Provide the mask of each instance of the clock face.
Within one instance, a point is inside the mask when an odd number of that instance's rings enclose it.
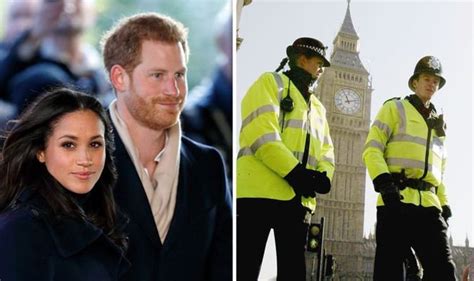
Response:
[[[337,109],[346,114],[353,114],[357,112],[358,112],[361,107],[361,99],[359,95],[354,91],[350,89],[346,88],[344,89],[338,90],[335,95],[335,104]]]

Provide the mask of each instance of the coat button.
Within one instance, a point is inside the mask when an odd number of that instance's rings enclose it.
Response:
[[[39,215],[39,214],[38,210],[34,209],[31,209],[32,214],[36,217],[40,216]]]

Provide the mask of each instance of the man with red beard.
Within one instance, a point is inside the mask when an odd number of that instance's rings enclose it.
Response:
[[[187,66],[188,56],[187,29],[180,23],[169,17],[154,13],[145,13],[123,19],[104,36],[103,43],[104,63],[116,94],[116,100],[111,103],[109,110],[116,134],[117,150],[115,154],[119,177],[115,192],[117,204],[131,219],[126,231],[129,236],[128,257],[133,265],[125,280],[232,280],[232,235],[231,198],[226,182],[224,165],[220,154],[213,148],[199,144],[181,135],[179,119],[187,94]]]

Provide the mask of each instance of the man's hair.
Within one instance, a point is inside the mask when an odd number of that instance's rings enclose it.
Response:
[[[188,31],[183,24],[167,16],[156,13],[141,13],[121,20],[110,30],[104,35],[101,41],[105,67],[109,73],[113,65],[121,65],[129,74],[141,61],[141,55],[142,43],[147,40],[169,43],[180,43],[183,48],[187,62],[189,53],[187,38]]]

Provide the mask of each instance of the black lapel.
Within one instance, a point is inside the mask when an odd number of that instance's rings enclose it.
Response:
[[[159,235],[146,194],[134,165],[116,129],[114,128],[115,141],[116,145],[116,150],[114,154],[118,175],[118,180],[114,192],[116,202],[121,210],[124,212],[130,217],[131,223],[134,222],[140,226],[155,246],[161,248],[161,243]]]

